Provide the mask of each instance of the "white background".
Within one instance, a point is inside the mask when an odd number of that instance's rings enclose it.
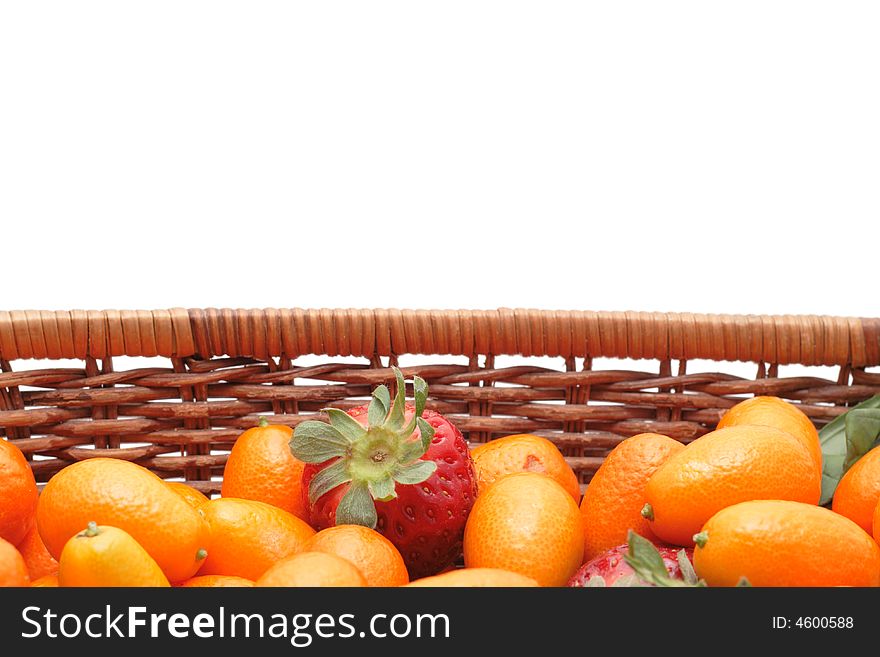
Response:
[[[68,1],[1,4],[0,17],[0,308],[160,308],[174,306],[524,307],[878,315],[876,298],[880,157],[880,6],[875,2],[526,2],[510,1],[383,2]]]

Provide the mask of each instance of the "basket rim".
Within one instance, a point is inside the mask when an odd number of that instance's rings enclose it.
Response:
[[[215,357],[290,358],[311,354],[330,356],[391,357],[407,354],[476,356],[481,355],[559,356],[564,358],[597,357],[668,360],[704,360],[861,367],[880,365],[880,318],[786,314],[718,314],[673,312],[560,310],[514,308],[443,310],[384,308],[267,308],[253,309],[208,307],[146,310],[0,310],[0,360],[7,362],[22,359],[104,359],[117,356],[187,358],[211,358]]]

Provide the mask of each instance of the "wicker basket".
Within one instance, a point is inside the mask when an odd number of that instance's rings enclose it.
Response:
[[[714,428],[724,410],[746,396],[769,393],[793,401],[820,426],[858,402],[880,392],[880,375],[865,370],[880,363],[880,319],[815,316],[756,316],[516,310],[467,311],[266,309],[262,310],[173,309],[149,311],[0,311],[0,431],[26,454],[40,483],[71,462],[99,455],[132,460],[167,478],[181,478],[205,493],[218,493],[227,452],[241,431],[257,424],[261,415],[274,413],[278,422],[294,425],[329,405],[344,408],[363,403],[375,385],[394,382],[390,367],[406,354],[434,355],[430,364],[402,368],[408,377],[417,373],[430,383],[430,407],[448,415],[473,443],[513,433],[534,432],[555,441],[585,484],[611,448],[627,436],[652,430],[687,442]],[[778,376],[780,364],[838,366],[838,379]],[[559,370],[530,365],[495,368],[496,355],[558,356]],[[592,368],[596,357],[655,360],[653,371]],[[115,370],[122,356],[167,358],[166,365]],[[723,373],[723,360],[756,363],[754,380]],[[718,360],[718,373],[686,373],[689,359]],[[76,367],[34,367],[13,361],[77,359]],[[321,356],[320,364],[294,362],[304,354]]]

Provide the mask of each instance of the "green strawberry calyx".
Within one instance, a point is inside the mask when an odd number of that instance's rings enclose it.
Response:
[[[415,411],[409,421],[405,423],[405,381],[400,369],[393,367],[396,380],[396,393],[393,403],[388,388],[382,384],[373,391],[367,414],[368,426],[364,427],[341,409],[325,408],[330,422],[310,420],[297,425],[290,443],[291,452],[298,459],[306,463],[320,464],[332,461],[328,466],[317,472],[311,481],[308,493],[311,505],[334,488],[347,483],[349,487],[336,509],[336,524],[355,524],[375,528],[377,521],[375,501],[388,501],[397,497],[396,486],[418,484],[429,478],[438,466],[432,461],[421,460],[431,443],[434,433],[433,427],[421,417],[426,405],[428,389],[426,382],[416,375],[413,380]],[[419,439],[412,436],[417,426],[420,433]]]
[[[704,580],[698,578],[686,553],[682,548],[677,554],[677,560],[682,573],[683,579],[677,579],[670,576],[663,559],[656,547],[652,542],[637,534],[633,531],[629,530],[627,539],[628,551],[624,558],[627,564],[634,570],[637,577],[650,585],[657,587],[670,587],[701,588],[707,586]]]

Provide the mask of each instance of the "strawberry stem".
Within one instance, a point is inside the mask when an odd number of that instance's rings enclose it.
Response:
[[[386,501],[396,498],[396,484],[409,485],[424,482],[436,469],[435,462],[420,460],[430,445],[435,430],[421,416],[426,406],[428,387],[421,377],[414,377],[413,386],[415,402],[412,417],[406,422],[405,380],[399,369],[395,367],[396,391],[393,403],[387,386],[381,385],[374,390],[368,407],[366,427],[345,412],[332,408],[324,409],[330,422],[308,421],[298,424],[290,443],[290,450],[296,458],[307,463],[333,463],[316,474],[309,485],[309,499],[313,503],[333,489],[348,483],[348,488],[336,509],[336,524],[358,524],[374,528],[377,521],[375,501]],[[419,441],[412,438],[417,427],[420,435]]]

